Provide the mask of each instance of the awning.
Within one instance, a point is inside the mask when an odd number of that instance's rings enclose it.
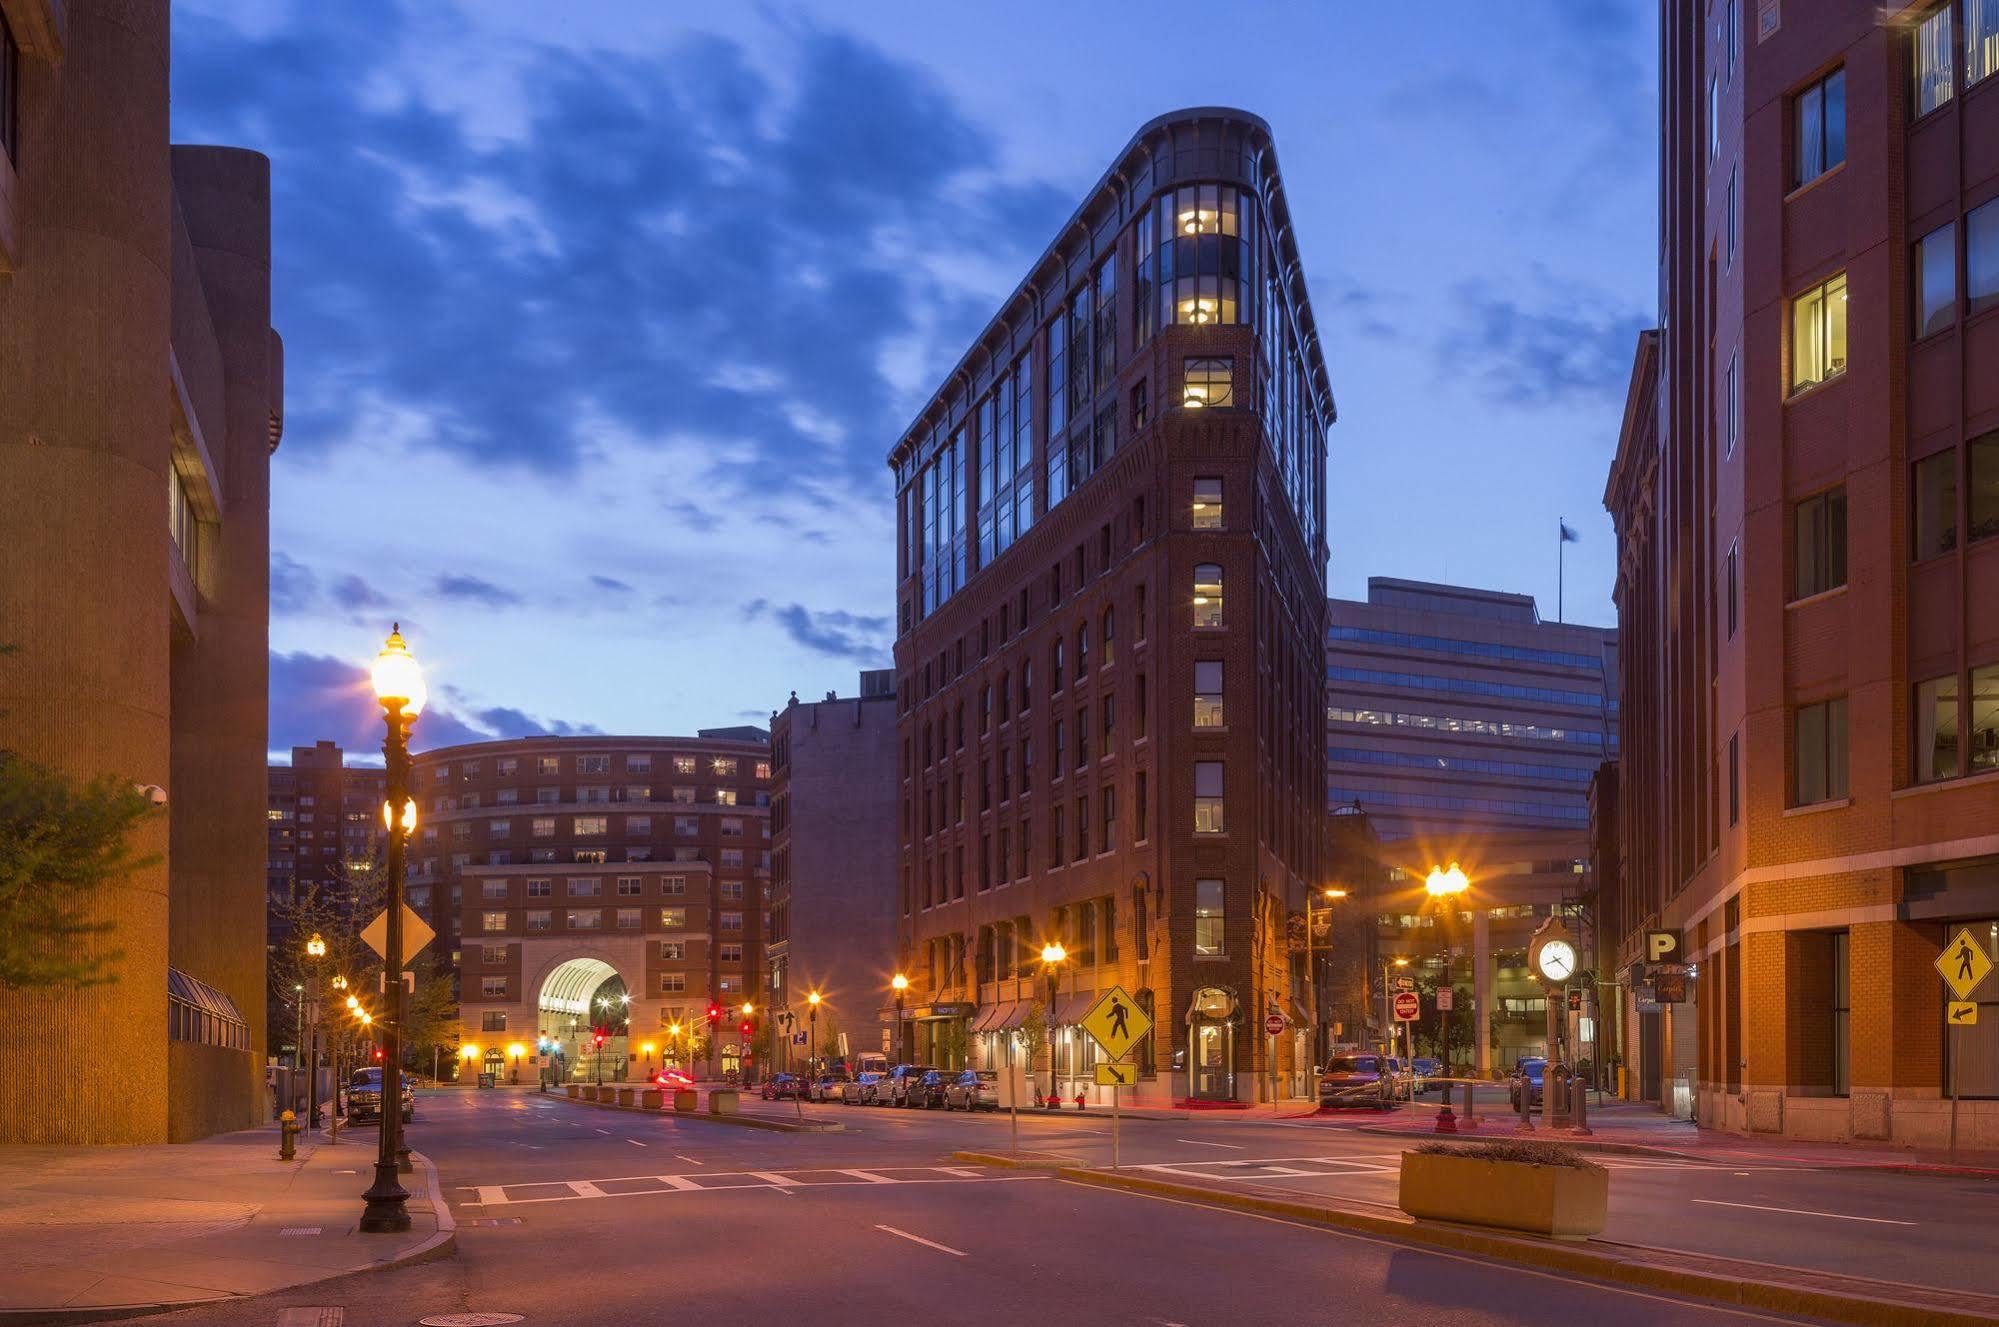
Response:
[[[1030,1010],[1030,1005],[1024,1001],[1000,1006],[1000,1016],[985,1030],[995,1032],[1009,1032],[1017,1029],[1023,1025]]]
[[[1057,1006],[1054,1022],[1060,1025],[1072,1025],[1081,1021],[1100,998],[1099,994],[1095,991],[1070,993],[1062,996]]]
[[[984,1006],[971,1023],[969,1030],[974,1033],[981,1033],[996,1030],[996,1026],[1014,1007],[1011,1002]]]

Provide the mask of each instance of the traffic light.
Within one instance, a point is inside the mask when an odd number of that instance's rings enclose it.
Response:
[[[751,1020],[745,1018],[740,1025],[740,1031],[744,1036],[748,1036],[752,1034],[753,1026]]]
[[[606,1033],[600,1029],[594,1032],[594,1043],[597,1048],[601,1049],[606,1041]]]
[[[375,1047],[372,1052],[373,1059],[377,1061],[383,1060],[384,1056],[383,1048]]]
[[[718,1022],[722,1012],[718,1003],[711,1002],[707,1010],[707,1016],[711,1023]]]

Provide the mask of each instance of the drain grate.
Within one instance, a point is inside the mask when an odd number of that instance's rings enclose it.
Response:
[[[497,1327],[501,1324],[519,1323],[525,1320],[523,1315],[507,1313],[483,1312],[432,1315],[419,1320],[419,1327]]]
[[[277,1327],[344,1327],[344,1307],[292,1307],[282,1311],[277,1320]]]
[[[310,1227],[294,1227],[282,1228],[278,1233],[280,1237],[305,1237],[318,1236],[323,1233],[323,1228],[318,1226]]]
[[[501,1218],[476,1218],[465,1220],[461,1224],[477,1227],[492,1227],[522,1224],[522,1218],[516,1217],[503,1217]]]

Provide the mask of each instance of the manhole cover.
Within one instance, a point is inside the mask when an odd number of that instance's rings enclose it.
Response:
[[[483,1312],[435,1315],[419,1320],[420,1327],[496,1327],[500,1324],[518,1323],[525,1320],[523,1315],[507,1313]]]

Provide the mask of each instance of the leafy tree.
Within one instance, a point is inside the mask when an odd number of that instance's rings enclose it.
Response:
[[[937,1062],[939,1068],[961,1068],[966,1064],[969,1045],[969,1035],[965,1021],[961,1019],[949,1019],[940,1024],[935,1039]]]
[[[1050,1043],[1048,1013],[1044,1004],[1038,1001],[1032,1003],[1019,1030],[1023,1054],[1023,1067],[1028,1082],[1031,1086],[1035,1062]],[[1050,1071],[1052,1075],[1053,1064],[1051,1059]]]
[[[124,951],[104,946],[118,922],[102,915],[104,890],[159,861],[157,855],[135,855],[130,843],[130,831],[157,811],[128,781],[109,775],[81,782],[8,752],[0,751],[0,989],[70,989],[112,983]]]
[[[830,1064],[840,1059],[838,1019],[827,1015],[822,1020],[822,1030],[819,1055],[823,1062]]]

